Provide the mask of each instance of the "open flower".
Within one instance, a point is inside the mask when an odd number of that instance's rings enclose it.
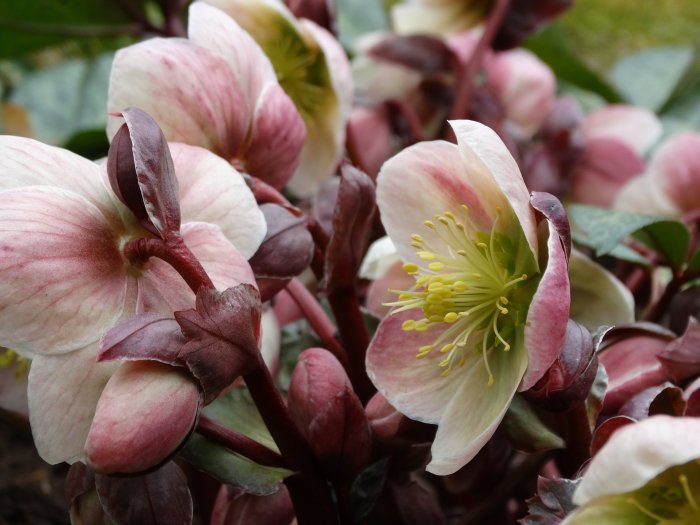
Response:
[[[148,373],[134,375],[134,364],[97,363],[100,337],[115,324],[144,311],[167,313],[192,307],[195,296],[180,276],[162,260],[132,260],[123,251],[129,241],[152,236],[108,189],[104,167],[66,151],[23,138],[4,136],[0,138],[0,283],[0,344],[32,359],[28,390],[31,425],[39,454],[49,463],[80,460],[85,456],[84,448],[98,402],[106,384],[120,378],[167,395],[184,394],[188,402],[192,401],[191,381],[172,372],[159,381],[162,370],[149,369]],[[201,148],[172,143],[170,147],[178,180],[184,241],[205,267],[217,287],[223,289],[254,278],[245,259],[254,253],[266,232],[265,221],[242,177],[225,161]]]
[[[415,287],[398,293],[392,314],[383,320],[367,352],[368,375],[391,404],[412,419],[439,425],[427,471],[448,475],[467,463],[491,437],[506,411],[515,392],[533,387],[556,358],[564,339],[569,310],[569,288],[566,255],[553,226],[540,251],[536,219],[519,169],[503,143],[491,129],[472,121],[451,122],[459,145],[440,141],[420,143],[401,152],[385,164],[378,177],[377,196],[383,223],[404,262],[404,270],[415,278]]]
[[[565,519],[562,525],[615,524],[688,524],[700,522],[700,419],[687,417],[672,417],[658,415],[617,430],[593,459],[574,494],[573,502],[581,506]]]
[[[340,44],[329,32],[310,20],[295,18],[282,2],[275,0],[203,0],[229,15],[254,38],[270,60],[281,86],[294,103],[306,126],[307,136],[301,155],[301,161],[288,187],[297,195],[306,196],[314,192],[318,185],[333,173],[342,156],[345,137],[345,129],[352,103],[352,82],[348,60]]]

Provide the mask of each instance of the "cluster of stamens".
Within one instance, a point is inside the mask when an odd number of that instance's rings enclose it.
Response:
[[[498,259],[497,228],[501,213],[499,209],[488,235],[476,230],[469,220],[459,220],[454,214],[448,211],[423,223],[445,245],[440,249],[431,245],[422,235],[411,235],[411,245],[418,250],[416,254],[422,263],[404,263],[404,270],[415,278],[415,289],[408,291],[390,290],[399,295],[398,300],[387,304],[394,307],[393,313],[420,308],[425,316],[421,319],[404,321],[402,330],[422,332],[437,324],[449,325],[432,344],[419,347],[416,358],[425,358],[436,350],[445,356],[439,362],[443,376],[448,376],[454,368],[463,367],[466,361],[466,351],[473,349],[481,353],[488,375],[488,385],[493,384],[494,378],[488,363],[488,354],[499,347],[506,352],[512,348],[502,333],[509,314],[510,292],[519,283],[527,279],[527,275],[512,276]],[[462,211],[467,219],[469,212],[468,206],[462,205]]]
[[[687,476],[681,473],[677,478],[678,485],[657,487],[642,498],[643,503],[633,497],[628,497],[625,501],[649,518],[653,520],[660,525],[683,525],[695,523],[700,513],[700,507],[694,495]]]

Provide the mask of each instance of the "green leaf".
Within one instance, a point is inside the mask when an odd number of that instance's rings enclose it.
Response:
[[[613,67],[610,74],[613,83],[617,89],[629,103],[657,111],[668,101],[693,61],[693,49],[686,47],[664,47],[644,50],[627,56],[618,61]]]
[[[222,482],[240,487],[253,494],[262,495],[274,493],[284,478],[292,474],[291,470],[260,465],[198,434],[194,434],[181,453],[183,457],[197,468],[203,470]],[[240,387],[233,389],[203,409],[203,413],[223,425],[255,440],[273,450],[278,450],[246,388]]]
[[[692,256],[688,265],[688,270],[691,271],[695,271],[700,269],[700,249],[698,249]]]
[[[59,145],[66,143],[70,137],[80,132],[105,128],[107,116],[106,111],[109,77],[114,53],[105,53],[91,60],[68,59],[53,67],[35,72],[25,77],[21,83],[17,85],[9,99],[11,103],[22,106],[28,111],[31,125],[37,139],[43,142]]]
[[[347,48],[351,49],[353,43],[356,38],[364,34],[377,31],[384,31],[389,29],[389,21],[382,0],[338,0],[337,5],[338,32],[340,42]]]
[[[303,319],[283,326],[281,333],[280,358],[280,369],[278,373],[278,382],[283,391],[288,389],[294,367],[295,367],[300,353],[307,348],[318,347],[323,345],[316,335],[311,332],[307,321]]]
[[[622,97],[610,84],[591,69],[581,60],[575,54],[561,27],[557,23],[553,23],[527,40],[525,47],[534,53],[550,67],[559,79],[588,91],[598,94],[609,102],[622,102]]]
[[[604,366],[599,366],[593,383],[590,391],[585,401],[585,407],[589,425],[591,432],[596,428],[598,415],[599,415],[608,386],[608,376]],[[601,328],[600,332],[603,333],[610,328]]]
[[[49,46],[56,45],[71,39],[82,38],[105,38],[132,33],[136,27],[122,7],[120,2],[108,0],[3,0],[0,4],[0,58],[13,57]],[[134,2],[137,9],[141,9],[143,2]]]
[[[531,453],[556,449],[565,448],[565,441],[547,426],[540,414],[532,405],[523,399],[521,395],[516,395],[513,399],[509,408],[501,424],[501,429],[506,435],[511,443],[516,449]]]
[[[620,244],[624,239],[631,235],[665,257],[672,266],[677,267],[681,265],[686,258],[689,242],[689,232],[683,224],[677,221],[661,217],[617,211],[585,205],[576,204],[568,206],[568,212],[572,225],[572,237],[577,243],[594,249],[597,256],[611,254]]]
[[[371,513],[383,489],[386,480],[389,458],[384,458],[371,465],[359,474],[352,483],[351,490],[351,507],[354,512],[353,523],[358,524],[364,523],[365,518]]]

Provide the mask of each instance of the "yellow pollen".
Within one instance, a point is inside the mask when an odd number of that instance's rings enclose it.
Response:
[[[417,273],[419,269],[418,265],[417,265],[413,263],[406,263],[403,265],[403,269],[406,273],[410,274],[414,274]]]
[[[449,222],[447,218],[440,216],[436,216],[435,218],[444,225],[446,226],[449,225]]]
[[[488,249],[488,245],[486,243],[482,242],[478,242],[477,245],[479,248],[484,249]]]
[[[423,332],[427,330],[428,328],[428,324],[427,320],[421,320],[415,323],[415,331],[419,332]]]
[[[419,258],[426,261],[430,261],[435,259],[437,255],[431,252],[424,251],[420,251],[415,254],[419,257]]]
[[[440,282],[432,282],[428,287],[428,291],[432,293],[435,292],[439,292],[445,289],[444,283]]]
[[[416,241],[412,241],[410,244],[410,246],[411,246],[418,249],[422,249],[423,247],[422,243]]]
[[[449,312],[443,317],[444,322],[449,323],[454,323],[459,317],[458,313],[453,312]]]
[[[467,288],[467,284],[462,281],[456,281],[453,285],[453,290],[457,292],[465,291]]]
[[[506,297],[502,296],[499,298],[500,302],[504,305],[506,305],[510,302],[509,301]]]
[[[440,367],[444,367],[448,366],[449,362],[449,357],[445,359],[441,361],[440,361],[439,365]]]
[[[497,303],[496,302],[496,306],[503,315],[504,315],[508,314],[509,310],[506,308]]]
[[[402,330],[407,331],[411,331],[415,329],[416,327],[416,321],[414,320],[407,320],[402,323]]]
[[[446,353],[452,350],[455,346],[453,343],[447,343],[440,349],[440,353]]]
[[[430,270],[435,272],[439,272],[445,269],[445,267],[444,263],[440,262],[433,262],[428,265],[428,266]]]
[[[436,228],[435,224],[431,221],[430,220],[426,220],[425,222],[424,220],[424,224],[427,228],[435,230],[434,229]]]
[[[411,237],[412,240],[423,244],[424,240],[422,236],[418,234],[412,234]]]

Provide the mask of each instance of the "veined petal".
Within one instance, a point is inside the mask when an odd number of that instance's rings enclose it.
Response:
[[[396,409],[412,419],[433,424],[438,423],[450,400],[465,380],[462,371],[443,378],[439,362],[445,357],[437,351],[421,359],[416,358],[417,349],[423,345],[431,344],[439,337],[440,328],[433,327],[424,332],[406,332],[402,330],[402,323],[407,320],[417,318],[417,313],[410,311],[389,315],[381,323],[368,349],[366,363],[368,375],[377,388]],[[479,386],[485,390],[485,372]]]
[[[634,299],[629,289],[612,274],[577,250],[572,248],[569,264],[569,274],[571,289],[571,298],[570,317],[592,331],[603,325],[620,325],[634,322]]]
[[[638,489],[669,468],[700,458],[700,419],[688,417],[673,417],[662,415],[657,415],[637,423],[623,427],[616,431],[594,458],[573,496],[574,503],[582,505],[598,497],[624,493]]]
[[[436,249],[447,253],[447,248],[442,239],[424,226],[424,221],[433,219],[435,214],[442,214],[448,211],[456,214],[460,213],[462,204],[469,207],[469,217],[481,231],[490,231],[492,223],[491,217],[486,212],[473,185],[471,174],[466,169],[455,145],[444,141],[422,142],[407,148],[386,162],[379,173],[377,181],[377,200],[382,220],[388,234],[392,238],[403,261],[420,262],[409,242],[412,234],[421,234]]]
[[[528,311],[525,329],[525,346],[528,358],[527,370],[519,388],[520,391],[528,390],[539,380],[556,359],[563,345],[566,334],[567,321],[569,317],[570,299],[569,277],[567,259],[558,234],[552,223],[548,222],[549,236],[547,243],[548,257],[547,264]]]
[[[582,132],[586,140],[597,138],[611,138],[619,140],[627,145],[640,155],[644,154],[659,138],[662,132],[662,126],[657,116],[651,111],[644,108],[620,104],[606,106],[587,115],[582,125]]]
[[[112,362],[98,363],[96,358],[99,347],[98,341],[72,353],[56,356],[38,356],[33,359],[30,370],[28,392],[30,420],[35,443],[40,456],[50,464],[56,464],[64,461],[71,462],[83,460],[85,443],[99,397],[109,378],[120,364]]]
[[[442,415],[431,451],[432,458],[425,470],[438,475],[452,474],[471,460],[492,436],[506,412],[527,367],[528,357],[521,345],[516,345],[510,352],[494,351],[490,354],[489,364],[496,380],[492,386],[487,386],[485,382],[487,375],[483,359],[476,360],[470,369],[460,370],[460,387],[455,393]]]
[[[60,188],[45,186],[33,186],[0,192],[0,310],[3,314],[0,329],[0,343],[11,348],[39,353],[61,353],[77,349],[97,340],[121,315],[126,298],[127,278],[123,268],[124,262],[118,249],[119,233],[118,225],[108,223],[100,211],[84,197]]]
[[[246,259],[252,256],[257,250],[265,235],[267,228],[264,217],[243,178],[228,162],[202,148],[181,144],[169,143],[179,185],[180,204],[183,223],[194,221],[208,222],[217,225],[226,238],[237,248]]]
[[[255,106],[251,132],[247,148],[242,158],[247,172],[259,178],[278,189],[283,188],[298,168],[307,134],[306,127],[294,104],[279,85],[275,83],[265,86]]]
[[[227,62],[216,53],[184,39],[154,39],[124,48],[117,52],[112,67],[108,97],[108,112],[119,112],[127,107],[138,107],[150,114],[159,125],[168,140],[202,146],[229,160],[235,155],[247,134],[250,123],[250,109],[243,90]],[[108,134],[111,138],[122,124],[120,119],[110,118],[108,122]]]
[[[188,32],[189,40],[206,48],[216,53],[227,62],[247,97],[249,106],[253,107],[264,86],[270,83],[277,84],[277,79],[273,68],[263,51],[251,36],[237,24],[233,18],[222,11],[203,2],[194,2],[189,9]]]
[[[97,164],[67,150],[47,145],[28,138],[2,135],[0,139],[0,191],[30,186],[50,186],[72,191],[82,196],[99,209],[102,214],[111,221],[115,214],[112,198],[100,174],[100,169]]]
[[[537,229],[534,213],[531,207],[529,194],[517,164],[505,145],[492,129],[478,122],[466,120],[449,121],[457,137],[460,153],[471,182],[478,193],[484,207],[489,215],[494,216],[497,208],[513,208],[533,254],[538,254]]]

